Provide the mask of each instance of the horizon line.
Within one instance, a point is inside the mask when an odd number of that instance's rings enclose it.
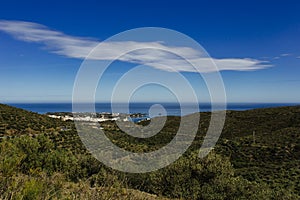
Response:
[[[112,103],[118,104],[145,103],[155,104],[164,103],[169,103],[176,104],[174,103],[183,104],[191,104],[196,102],[186,102],[162,101],[143,101],[125,102],[114,102],[102,101],[98,101],[96,102],[79,102],[79,104],[92,104],[90,103],[97,104],[101,103],[106,104],[114,104]],[[248,101],[250,102],[245,102],[241,101],[241,102],[236,101],[234,102],[214,102],[214,104],[296,104],[300,104],[300,102],[254,102]],[[48,102],[31,102],[27,101],[29,102],[0,102],[0,104],[73,104],[73,102],[66,101]],[[199,104],[213,104],[212,102],[197,102]]]

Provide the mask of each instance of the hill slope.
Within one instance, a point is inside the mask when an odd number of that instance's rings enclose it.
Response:
[[[90,156],[80,141],[73,123],[63,121],[9,106],[0,104],[0,135],[5,136],[15,136],[16,138],[9,141],[4,140],[0,142],[2,149],[0,155],[0,163],[6,163],[5,159],[12,158],[16,154],[20,158],[13,161],[18,168],[11,167],[8,177],[13,173],[18,176],[31,175],[44,172],[50,176],[57,172],[62,173],[66,180],[65,184],[81,181],[86,181],[94,187],[104,181],[111,183],[110,187],[133,188],[159,195],[173,198],[228,199],[242,198],[255,199],[260,198],[247,192],[255,191],[257,195],[262,195],[267,199],[276,196],[277,199],[297,199],[300,194],[300,106],[259,109],[244,111],[228,111],[223,132],[211,157],[202,161],[190,155],[196,155],[201,144],[210,120],[210,113],[201,113],[200,128],[193,144],[183,157],[168,167],[159,171],[143,175],[134,175],[117,172],[106,167]],[[152,151],[165,145],[173,138],[180,123],[180,117],[168,117],[167,123],[160,133],[148,139],[135,138],[125,134],[113,122],[106,122],[102,124],[108,137],[117,145],[131,151],[138,152]],[[8,164],[0,166],[0,174],[7,173],[4,169]],[[22,140],[19,135],[28,135],[35,136],[31,139],[25,136]],[[218,159],[210,160],[215,152]],[[61,129],[61,127],[68,127],[67,131]],[[209,196],[212,192],[217,196]]]
[[[51,118],[45,115],[41,115],[36,113],[13,107],[8,105],[0,104],[0,136],[6,135],[15,136],[26,134],[33,134],[43,132],[48,132],[52,131],[56,129],[60,129],[61,126],[65,126],[67,124],[60,120]]]

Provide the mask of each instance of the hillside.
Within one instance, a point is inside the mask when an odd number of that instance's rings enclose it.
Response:
[[[32,134],[44,132],[50,132],[54,130],[58,130],[67,124],[61,121],[62,120],[50,118],[45,115],[42,115],[17,108],[11,106],[0,104],[0,137],[5,135],[6,136],[18,136],[24,134]]]
[[[205,159],[198,159],[197,154],[210,119],[210,113],[201,113],[200,128],[194,142],[187,152],[177,161],[171,165],[158,171],[140,175],[123,173],[109,169],[97,161],[86,151],[77,134],[74,124],[5,105],[0,104],[0,131],[1,135],[0,168],[0,190],[5,196],[0,196],[0,200],[11,195],[10,191],[21,196],[31,194],[38,199],[47,197],[41,197],[39,191],[34,189],[36,185],[51,184],[59,195],[54,196],[59,199],[73,194],[77,191],[82,191],[82,198],[90,197],[99,198],[97,191],[108,196],[102,197],[109,200],[109,194],[119,199],[127,195],[132,191],[140,190],[152,194],[140,193],[143,195],[132,199],[163,198],[204,199],[299,199],[300,183],[300,106],[259,109],[244,111],[228,111],[224,129],[216,147],[212,153]],[[161,132],[151,138],[145,139],[134,138],[125,134],[112,122],[106,122],[102,124],[107,136],[116,144],[121,147],[134,152],[146,152],[158,149],[168,143],[174,136],[179,125],[180,117],[168,117],[167,123]],[[67,187],[64,194],[55,183],[50,181],[52,176],[59,176],[61,187]],[[27,183],[28,187],[23,186],[19,188],[13,188],[20,183]],[[48,192],[47,188],[41,188],[39,190]],[[146,125],[147,121],[140,124]]]
[[[223,154],[230,157],[231,162],[236,170],[236,174],[241,175],[249,180],[254,180],[267,183],[274,188],[279,187],[294,191],[300,191],[300,105],[293,107],[285,107],[262,109],[258,109],[240,112],[234,111],[229,112],[222,136],[216,150]]]

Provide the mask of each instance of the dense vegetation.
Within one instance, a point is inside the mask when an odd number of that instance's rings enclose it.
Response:
[[[200,127],[195,141],[186,153],[178,160],[169,166],[154,172],[143,174],[120,173],[105,166],[92,157],[86,150],[76,132],[74,124],[23,110],[0,104],[0,199],[157,199],[170,198],[187,199],[300,199],[300,107],[289,107],[258,109],[246,111],[228,111],[224,129],[216,147],[205,159],[198,158],[198,152],[210,119],[210,113],[201,113]],[[179,117],[168,117],[167,123],[160,133],[148,139],[135,138],[125,134],[112,122],[106,122],[102,124],[108,137],[116,144],[121,147],[134,152],[145,152],[157,149],[169,142],[177,131],[180,119]],[[147,121],[141,124],[146,125]]]

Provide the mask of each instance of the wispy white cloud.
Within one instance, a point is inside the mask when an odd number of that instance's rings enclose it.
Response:
[[[285,54],[281,54],[280,57],[284,57],[291,56],[293,54],[287,53],[283,53]]]
[[[89,38],[85,38],[77,37],[70,36],[58,31],[51,30],[47,27],[40,24],[28,22],[20,21],[16,21],[0,20],[0,30],[5,32],[11,35],[17,39],[22,41],[29,42],[33,42],[40,43],[44,44],[47,48],[55,53],[63,55],[70,57],[79,58],[83,58],[88,55],[92,48],[94,48],[98,43],[97,41]]]
[[[112,60],[124,50],[124,48],[133,49],[139,49],[139,50],[132,52],[118,58],[119,60],[132,63],[144,64],[161,70],[170,71],[197,72],[197,70],[201,72],[208,72],[226,70],[245,71],[263,69],[271,66],[268,62],[256,59],[242,58],[224,58],[220,59],[214,58],[211,59],[206,57],[201,56],[202,53],[195,49],[189,47],[175,46],[169,46],[161,42],[146,42],[124,41],[115,41],[111,42],[102,42],[102,48],[93,53],[89,59],[102,60]],[[48,51],[71,58],[85,59],[92,49],[98,45],[100,41],[92,38],[80,37],[71,36],[58,31],[52,30],[43,25],[35,23],[22,21],[16,21],[0,20],[0,31],[6,32],[15,38],[22,41],[39,43],[44,45]],[[167,52],[171,52],[187,58],[196,68],[196,69],[192,67],[183,60]],[[217,65],[218,69],[215,68],[213,62]]]
[[[280,56],[275,56],[271,59],[276,60],[283,58],[284,57],[290,57],[294,55],[291,53],[284,53],[282,54],[278,55]]]

